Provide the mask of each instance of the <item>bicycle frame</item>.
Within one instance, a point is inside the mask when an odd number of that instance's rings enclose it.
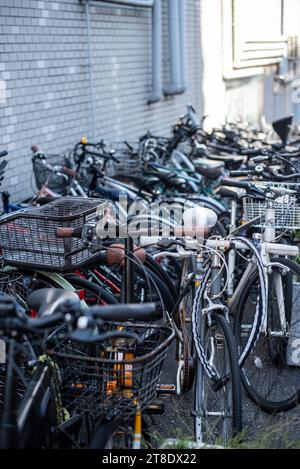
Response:
[[[272,256],[290,256],[295,257],[300,254],[298,246],[291,246],[274,242],[276,238],[275,223],[275,211],[271,200],[268,204],[265,217],[266,221],[266,227],[262,235],[259,233],[255,235],[259,243],[259,250],[262,262],[263,269],[266,288],[266,305],[268,297],[268,280],[270,273],[274,273],[275,277],[278,305],[282,330],[286,331],[286,324],[284,306],[284,296],[280,273],[273,271],[272,267],[277,267],[283,271],[283,273],[288,273],[288,268],[279,263],[272,263]],[[235,266],[236,254],[236,250],[231,250],[229,253],[228,272],[230,288],[229,285],[227,291],[230,310],[234,312],[238,304],[241,293],[246,286],[250,277],[256,268],[254,258],[248,265],[234,291],[231,289],[235,287],[232,279]],[[267,315],[265,311],[262,333],[267,331]],[[232,221],[235,214],[233,209],[232,217]],[[235,248],[239,248],[236,244]],[[234,229],[234,224],[232,224]]]
[[[17,398],[17,382],[18,374],[16,368],[16,362],[18,361],[19,353],[18,347],[21,335],[16,338],[12,338],[8,343],[7,358],[7,376],[5,388],[5,404],[1,421],[1,436],[0,447],[4,449],[17,448],[23,448],[27,446],[27,442],[28,434],[32,426],[32,422],[37,418],[43,421],[45,408],[49,402],[50,392],[50,383],[52,374],[51,365],[39,363],[29,384],[28,390],[22,399],[20,409],[18,409]],[[51,429],[51,425],[49,425],[49,433]]]

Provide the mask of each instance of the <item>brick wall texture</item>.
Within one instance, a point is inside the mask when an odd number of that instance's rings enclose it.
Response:
[[[85,5],[78,0],[0,0],[0,84],[6,88],[6,99],[0,99],[0,150],[8,149],[9,161],[4,187],[11,192],[13,200],[19,200],[33,193],[30,147],[35,144],[48,153],[57,153],[72,147],[84,134],[92,139],[92,128]],[[148,129],[160,134],[168,134],[171,125],[185,109],[185,103],[192,102],[200,114],[202,107],[202,65],[200,35],[200,0],[186,0],[187,68],[188,89],[185,94],[165,99],[156,104],[148,105],[147,100],[152,88],[152,55],[151,51],[152,31],[151,11],[147,9],[110,6],[100,1],[92,2],[90,11],[93,69],[95,89],[95,106],[98,138],[113,141],[123,139],[134,140]],[[168,32],[167,0],[163,0],[163,40],[164,44],[163,71],[164,83],[169,81]]]

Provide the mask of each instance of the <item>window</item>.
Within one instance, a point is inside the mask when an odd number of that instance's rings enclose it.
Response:
[[[281,61],[286,49],[286,39],[283,35],[283,9],[284,5],[283,0],[223,0],[223,19],[224,45],[225,73],[228,77],[245,76],[262,72],[264,66],[275,64]]]

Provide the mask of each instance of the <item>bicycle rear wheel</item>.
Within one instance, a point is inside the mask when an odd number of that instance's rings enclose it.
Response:
[[[122,423],[122,421],[116,420],[111,421],[103,422],[95,431],[92,437],[90,448],[93,449],[133,449],[133,422]],[[142,433],[142,447],[149,447],[150,443],[149,436]],[[143,419],[143,421],[143,427],[148,428]]]
[[[217,444],[223,444],[227,442],[242,430],[242,396],[241,389],[240,370],[238,360],[238,354],[236,344],[229,325],[225,317],[218,313],[212,313],[210,325],[206,318],[202,318],[201,323],[200,337],[206,360],[214,371],[216,375],[216,380],[210,379],[199,359],[197,359],[197,364],[195,388],[195,410],[194,414],[195,420],[195,437],[196,441],[214,445]]]

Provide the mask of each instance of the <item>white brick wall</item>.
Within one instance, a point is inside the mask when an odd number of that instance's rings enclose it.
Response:
[[[0,148],[9,150],[9,164],[4,188],[11,192],[15,201],[30,195],[32,191],[30,180],[31,170],[30,147],[34,143],[46,151],[54,153],[73,146],[84,134],[91,138],[92,132],[86,29],[85,6],[77,0],[0,0],[0,78],[6,85],[6,104],[0,98]],[[201,114],[202,107],[200,24],[200,0],[187,0],[188,90],[184,95],[166,99],[157,104],[147,105],[147,99],[151,92],[151,12],[145,9],[109,7],[105,4],[91,8],[91,19],[96,100],[97,134],[108,141],[124,138],[134,139],[148,129],[163,134],[167,133],[171,125],[184,110],[185,103],[191,101]],[[169,79],[167,16],[167,0],[163,0],[164,22],[164,81]]]

